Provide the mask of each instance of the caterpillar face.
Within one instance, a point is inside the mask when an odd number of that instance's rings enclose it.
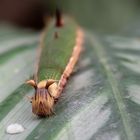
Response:
[[[40,82],[37,84],[36,84],[33,79],[26,82],[35,88],[35,93],[33,97],[31,97],[32,108],[32,112],[36,115],[42,117],[44,117],[52,115],[54,112],[53,113],[54,108],[55,100],[57,96],[57,85],[55,81],[57,80],[53,80],[52,79],[48,80],[44,80]]]
[[[52,97],[51,96],[48,92],[49,91],[45,88],[37,88],[35,92],[35,94],[32,99],[32,112],[37,115],[43,117],[50,115],[53,113],[54,102],[54,98]]]

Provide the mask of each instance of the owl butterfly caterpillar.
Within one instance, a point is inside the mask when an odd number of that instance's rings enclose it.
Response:
[[[67,82],[68,77],[69,77],[73,70],[76,63],[79,58],[80,54],[82,50],[83,37],[83,33],[80,27],[78,27],[76,23],[70,18],[66,17],[63,18],[63,23],[61,27],[57,27],[55,23],[59,21],[52,20],[44,31],[43,34],[39,48],[39,56],[37,61],[38,61],[35,69],[36,69],[33,80],[28,80],[27,83],[28,84],[34,87],[35,91],[34,97],[30,97],[30,98],[32,105],[32,112],[37,115],[43,117],[52,115],[54,112],[54,106],[56,102],[60,96]],[[58,35],[57,39],[55,35],[56,31]]]

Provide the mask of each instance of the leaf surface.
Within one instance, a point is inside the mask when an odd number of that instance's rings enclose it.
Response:
[[[31,113],[31,105],[25,95],[33,95],[33,90],[23,83],[32,76],[34,72],[34,66],[36,59],[36,54],[39,37],[39,33],[35,33],[28,31],[23,31],[19,29],[11,27],[4,27],[0,28],[2,31],[0,34],[0,87],[1,87],[0,94],[0,139],[7,140],[7,139],[14,140],[25,140],[23,139],[32,140],[36,139],[45,140],[82,140],[139,140],[140,119],[140,80],[139,76],[140,72],[140,42],[139,38],[140,32],[133,27],[133,25],[129,25],[119,34],[107,35],[109,34],[99,34],[85,28],[84,32],[85,36],[84,50],[74,71],[68,82],[60,99],[56,105],[55,111],[56,115],[48,118],[40,119]],[[25,131],[23,133],[16,135],[10,135],[5,132],[6,127],[12,123],[20,123],[25,127]],[[61,42],[59,47],[65,45],[65,42]],[[135,23],[138,23],[137,19]]]

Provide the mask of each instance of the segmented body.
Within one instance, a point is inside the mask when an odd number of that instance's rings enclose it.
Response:
[[[72,72],[76,63],[79,58],[80,54],[82,50],[83,37],[83,33],[82,31],[76,24],[73,20],[66,18],[64,20],[64,26],[60,28],[54,28],[54,23],[49,26],[45,31],[41,42],[40,49],[39,61],[36,72],[35,73],[35,81],[33,80],[28,81],[29,84],[35,87],[35,94],[36,95],[31,98],[32,104],[32,109],[33,113],[39,116],[45,116],[49,115],[53,113],[55,101],[59,98],[61,93],[63,89],[66,84],[68,78]],[[56,38],[54,37],[54,33],[56,33],[57,31],[58,37]],[[40,81],[38,84],[36,82]]]
[[[60,96],[60,94],[62,91],[65,85],[66,85],[67,79],[69,77],[73,70],[75,65],[79,58],[80,54],[82,50],[83,37],[83,33],[81,29],[79,28],[77,31],[76,39],[75,42],[75,46],[74,46],[72,54],[67,65],[66,66],[66,67],[60,79],[58,86],[59,90],[58,88],[58,96]]]

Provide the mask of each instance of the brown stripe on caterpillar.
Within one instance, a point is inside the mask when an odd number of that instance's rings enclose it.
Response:
[[[57,99],[59,97],[65,85],[66,85],[67,79],[70,75],[72,72],[75,65],[79,58],[80,54],[82,50],[82,46],[83,42],[84,34],[81,28],[78,28],[77,30],[76,43],[73,49],[72,55],[62,75],[59,81],[58,86],[58,95]]]

